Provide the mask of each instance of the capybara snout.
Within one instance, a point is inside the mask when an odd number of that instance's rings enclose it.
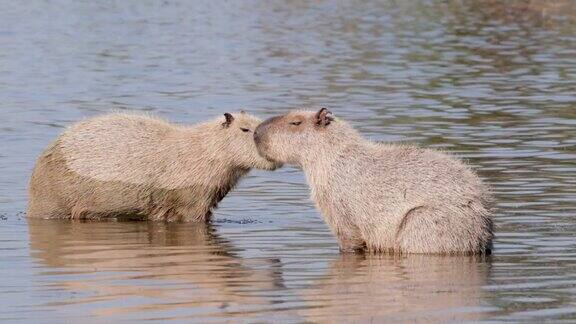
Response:
[[[262,134],[266,133],[267,128],[268,128],[276,122],[278,122],[282,117],[278,116],[267,119],[259,124],[254,133],[254,139],[256,143],[261,143],[263,139]]]

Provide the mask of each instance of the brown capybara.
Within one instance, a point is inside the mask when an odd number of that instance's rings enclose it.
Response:
[[[252,133],[261,120],[242,112],[235,114],[227,113],[222,117],[200,124],[189,126],[174,125],[162,120],[143,115],[114,113],[79,122],[66,129],[38,158],[29,185],[28,217],[43,218],[100,219],[105,218],[130,218],[171,221],[206,221],[210,218],[211,210],[251,168],[274,170],[279,164],[267,160],[259,155],[254,144]]]
[[[438,151],[405,145],[397,145],[372,142],[364,138],[343,120],[334,117],[324,108],[317,112],[307,111],[297,111],[268,119],[258,126],[254,134],[256,144],[261,155],[269,160],[296,165],[303,169],[311,189],[311,195],[325,220],[338,240],[342,251],[366,250],[370,252],[401,253],[431,253],[446,254],[469,253],[486,253],[490,251],[493,234],[490,208],[491,194],[489,190],[469,167],[454,157]]]

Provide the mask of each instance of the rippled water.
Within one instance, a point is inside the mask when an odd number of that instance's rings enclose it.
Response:
[[[348,321],[568,321],[576,319],[576,10],[572,1],[400,1],[354,2],[70,1],[2,2],[0,22],[0,321],[55,322],[174,319],[186,322],[256,321],[319,322]],[[274,172],[253,172],[221,204],[211,225],[116,222],[90,223],[25,220],[26,184],[35,158],[47,143],[73,121],[112,110],[145,110],[177,122],[191,123],[242,107],[264,118],[298,106],[326,106],[374,140],[414,142],[455,152],[468,160],[494,188],[498,203],[494,255],[488,258],[421,256],[359,256],[338,254],[337,245],[308,198],[308,190],[301,172],[290,167]]]

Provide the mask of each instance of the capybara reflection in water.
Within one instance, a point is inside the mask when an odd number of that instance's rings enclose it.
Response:
[[[296,165],[303,169],[311,189],[311,195],[326,222],[338,240],[342,251],[366,250],[370,252],[403,253],[436,253],[440,254],[485,253],[490,251],[493,234],[490,207],[491,195],[489,189],[468,166],[453,156],[435,150],[406,145],[397,145],[372,142],[364,138],[346,122],[333,116],[326,108],[316,111],[297,111],[268,119],[258,126],[254,134],[255,141],[261,155],[269,160]]]
[[[251,168],[271,170],[278,167],[279,163],[269,161],[258,154],[253,138],[253,131],[261,121],[245,112],[226,115],[197,125],[185,126],[175,125],[159,119],[143,115],[117,113],[105,115],[77,123],[65,130],[38,158],[29,185],[28,217],[39,218],[100,219],[110,217],[124,217],[171,221],[207,221],[216,205]]]

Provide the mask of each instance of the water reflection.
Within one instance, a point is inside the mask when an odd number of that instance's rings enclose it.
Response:
[[[490,272],[491,264],[490,257],[475,257],[471,256],[449,257],[416,255],[398,256],[372,256],[343,255],[338,259],[332,262],[324,278],[315,281],[312,288],[306,290],[305,298],[310,308],[302,312],[309,320],[329,323],[340,322],[391,322],[407,320],[443,322],[451,320],[479,320],[483,318],[484,313],[493,310],[481,301],[485,294],[482,289]]]
[[[241,258],[240,250],[216,234],[213,227],[199,224],[181,224],[96,222],[92,223],[46,220],[30,220],[29,229],[31,254],[41,266],[40,279],[45,289],[58,298],[49,298],[47,302],[31,307],[72,314],[86,309],[91,316],[105,316],[112,319],[230,319],[259,320],[274,318],[319,322],[380,321],[416,319],[440,321],[451,320],[477,320],[492,309],[482,303],[484,296],[482,289],[490,272],[491,259],[471,256],[451,257],[412,255],[403,256],[331,255],[323,266],[284,269],[279,260],[274,258]],[[284,276],[299,284],[288,294]]]
[[[93,303],[97,305],[105,301],[114,301],[101,308],[97,306],[91,311],[92,315],[108,315],[116,318],[124,314],[137,314],[141,312],[172,312],[172,316],[186,317],[186,313],[177,310],[193,310],[194,316],[222,316],[233,318],[252,308],[257,308],[272,304],[274,300],[251,292],[275,291],[283,288],[281,265],[278,259],[253,259],[249,261],[237,256],[238,250],[217,235],[209,224],[170,224],[138,222],[129,223],[99,222],[92,223],[38,220],[30,220],[29,227],[31,254],[43,266],[42,276],[56,276],[57,280],[49,283],[50,288],[74,292],[73,297],[46,303],[44,307],[65,307]]]
[[[569,0],[554,0],[550,1],[534,0],[515,0],[509,1],[487,0],[463,1],[451,1],[445,2],[445,6],[451,8],[454,14],[462,17],[469,13],[473,13],[479,16],[484,20],[500,21],[506,23],[526,23],[535,27],[540,27],[553,28],[564,25],[566,20],[576,22],[576,2]]]

